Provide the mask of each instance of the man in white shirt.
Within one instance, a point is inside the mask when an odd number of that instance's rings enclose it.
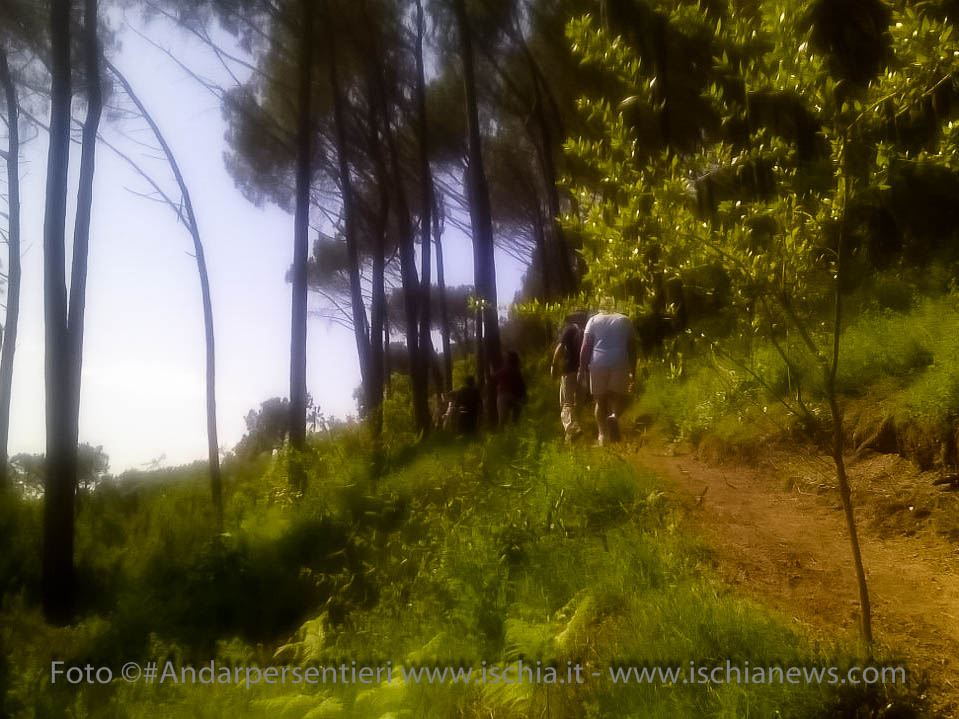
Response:
[[[588,375],[590,391],[595,401],[595,415],[599,432],[598,441],[600,445],[619,440],[618,417],[631,390],[636,362],[636,336],[631,320],[621,313],[601,311],[588,321],[584,332],[579,365],[579,382],[584,385]]]

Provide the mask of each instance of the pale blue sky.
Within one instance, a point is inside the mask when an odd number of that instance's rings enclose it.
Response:
[[[107,148],[99,146],[88,282],[80,439],[105,448],[115,473],[165,455],[164,464],[177,464],[205,457],[204,350],[199,285],[190,237],[168,208],[127,192],[127,186],[146,193],[147,185]],[[267,397],[288,395],[290,288],[284,278],[292,256],[292,216],[271,205],[258,208],[244,200],[223,164],[225,126],[217,100],[158,51],[129,30],[120,32],[122,47],[112,58],[154,116],[179,161],[194,200],[210,271],[217,345],[218,419],[222,447],[231,448],[245,432],[244,415]],[[23,273],[22,310],[14,375],[10,443],[10,453],[44,451],[42,287],[42,232],[47,136],[43,133],[24,149],[22,173]],[[359,379],[352,333],[323,319],[309,320],[308,387],[325,414],[343,417],[356,412],[352,394]],[[205,49],[157,21],[140,28],[202,74],[215,77],[219,69]],[[453,231],[447,233],[445,265],[448,284],[472,283],[472,253],[467,238]],[[499,297],[505,302],[514,295],[525,267],[497,252]],[[127,141],[123,149],[146,163],[165,187],[174,188],[164,165],[144,158],[142,149]],[[105,115],[102,130],[110,141],[123,142]],[[74,183],[78,154],[74,154],[71,170]],[[6,267],[5,247],[0,262]]]

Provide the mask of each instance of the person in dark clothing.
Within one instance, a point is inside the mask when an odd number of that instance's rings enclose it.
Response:
[[[566,323],[561,332],[559,340],[554,350],[551,366],[551,376],[556,377],[558,373],[560,378],[559,396],[561,411],[561,420],[567,442],[571,442],[581,431],[577,416],[580,391],[577,379],[583,334],[583,330],[586,320],[586,312],[575,312],[566,317]]]
[[[482,400],[480,391],[476,386],[475,376],[468,376],[465,381],[465,385],[455,392],[455,406],[457,418],[457,429],[462,434],[472,434],[476,431],[482,406]]]
[[[505,364],[492,376],[496,385],[497,407],[497,413],[500,425],[518,421],[522,405],[527,401],[527,389],[522,375],[519,356],[514,350],[507,353]]]

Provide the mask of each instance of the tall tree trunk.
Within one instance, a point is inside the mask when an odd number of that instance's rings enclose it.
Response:
[[[385,397],[392,397],[392,363],[390,355],[391,331],[388,309],[384,306],[384,314],[383,351],[384,361],[384,391]]]
[[[298,66],[298,113],[295,204],[292,280],[290,400],[289,436],[293,455],[290,462],[290,479],[293,487],[301,492],[305,491],[305,469],[302,463],[306,440],[307,383],[306,379],[308,286],[307,281],[309,217],[312,176],[311,145],[312,122],[311,101],[313,59],[312,54],[314,0],[300,0],[301,18],[301,30]]]
[[[487,385],[488,372],[483,369],[488,369],[484,331],[483,311],[477,308],[474,313],[474,329],[476,341],[475,352],[477,368],[478,382],[478,386],[481,391],[486,389]]]
[[[73,540],[76,481],[76,453],[70,451],[70,390],[68,357],[67,294],[65,280],[65,234],[71,115],[70,0],[51,0],[50,9],[51,78],[50,137],[48,154],[44,227],[44,272],[46,463],[44,511],[44,538],[42,564],[42,596],[44,613],[49,621],[60,624],[68,623],[72,617],[74,601]]]
[[[8,446],[13,367],[18,328],[21,278],[19,164],[19,136],[18,132],[19,110],[16,88],[9,69],[8,59],[5,49],[0,46],[0,84],[3,88],[7,107],[8,139],[6,164],[8,191],[8,251],[9,255],[7,279],[6,312],[0,355],[0,492],[9,487]]]
[[[400,163],[395,148],[391,148],[391,159],[394,193],[397,198],[399,225],[399,242],[400,270],[403,289],[405,316],[407,328],[406,332],[413,406],[416,429],[424,434],[429,431],[430,419],[428,404],[428,391],[426,371],[419,334],[419,316],[418,309],[421,290],[415,263],[415,248],[413,238],[413,229],[403,187]]]
[[[549,214],[553,250],[551,254],[544,245],[545,253],[543,257],[544,264],[554,260],[557,264],[558,285],[557,289],[560,296],[566,296],[575,290],[575,282],[568,245],[560,221],[561,210],[555,163],[552,134],[546,114],[539,78],[539,73],[534,59],[524,41],[523,48],[531,73],[534,92],[534,112],[539,130],[540,149],[537,153],[543,175]],[[551,298],[547,291],[546,298]]]
[[[70,376],[70,446],[75,453],[79,440],[79,413],[86,288],[97,137],[102,108],[102,96],[100,76],[99,49],[97,34],[97,0],[84,0],[84,22],[82,39],[84,55],[87,109],[81,136],[81,153],[74,234],[68,314],[68,357]]]
[[[490,366],[498,367],[502,361],[498,320],[496,281],[491,208],[487,179],[483,164],[481,135],[479,126],[478,107],[475,79],[471,32],[464,0],[453,0],[458,29],[461,59],[463,70],[468,132],[468,194],[473,235],[475,292],[484,303],[483,314],[483,337],[484,351],[478,354],[478,361],[483,363],[477,368],[480,375],[486,377],[490,372]],[[491,425],[496,425],[496,403],[487,401],[487,411]]]
[[[448,314],[445,279],[445,273],[443,255],[441,214],[440,205],[442,201],[434,187],[433,198],[434,202],[433,213],[434,240],[436,245],[436,257],[438,296],[440,319],[440,330],[443,350],[444,390],[448,392],[453,389],[452,361],[450,335],[450,326]]]
[[[534,233],[536,253],[539,258],[541,271],[542,295],[542,300],[549,302],[552,298],[552,285],[549,272],[550,260],[546,238],[545,222],[538,198],[535,198],[535,204],[536,214],[535,218]]]
[[[425,434],[429,431],[431,420],[428,401],[428,377],[424,351],[419,340],[419,310],[421,289],[416,268],[414,234],[403,176],[401,160],[389,119],[389,100],[374,29],[367,17],[370,36],[371,52],[376,88],[371,100],[378,103],[389,160],[398,224],[400,267],[403,289],[407,344],[409,359],[414,419],[418,431]]]
[[[383,400],[386,368],[384,350],[384,338],[386,305],[385,286],[385,244],[384,240],[388,213],[388,194],[384,187],[381,191],[381,202],[377,227],[372,265],[371,329],[370,340],[371,355],[370,360],[370,376],[371,391],[368,399],[371,416],[371,429],[374,439],[378,439],[382,434],[383,422],[382,404]]]
[[[567,134],[563,115],[547,78],[528,45],[521,32],[514,32],[526,60],[534,81],[536,119],[540,129],[542,150],[539,158],[548,193],[548,204],[553,222],[555,249],[561,260],[560,270],[564,285],[560,291],[567,294],[574,292],[577,288],[580,274],[577,270],[577,256],[572,250],[559,220],[561,208],[557,178],[554,137],[565,138]],[[574,216],[576,213],[576,198],[568,194]],[[552,132],[551,128],[555,128],[556,132]]]
[[[383,417],[382,406],[385,389],[389,382],[389,369],[387,356],[389,339],[385,282],[386,236],[389,219],[389,194],[387,176],[380,147],[380,136],[377,103],[373,102],[371,97],[367,109],[369,153],[373,160],[379,200],[374,228],[374,243],[372,263],[371,292],[370,372],[371,376],[371,392],[368,399],[371,416],[371,430],[374,440],[378,444],[383,429]],[[368,92],[375,92],[375,82],[368,76]]]
[[[84,0],[82,39],[87,108],[81,135],[81,151],[73,243],[73,251],[67,317],[67,374],[69,410],[68,417],[69,435],[66,447],[71,456],[70,462],[74,469],[74,487],[78,471],[79,423],[86,291],[96,152],[98,129],[103,107],[100,72],[98,33],[98,0]]]
[[[521,51],[529,73],[533,95],[530,119],[535,118],[535,124],[528,121],[524,123],[531,144],[535,151],[544,185],[550,221],[550,231],[544,237],[548,249],[543,255],[545,263],[556,266],[558,281],[555,286],[560,296],[566,296],[575,289],[576,278],[573,266],[573,258],[559,219],[561,211],[555,161],[554,137],[565,137],[563,119],[547,80],[520,29],[513,27],[509,35]],[[492,56],[488,49],[484,48],[484,53],[518,101],[524,104],[527,100],[527,91],[519,87],[505,70]],[[553,124],[547,116],[547,104],[552,117]],[[552,128],[554,122],[558,130],[555,134]]]
[[[419,339],[421,359],[430,368],[433,364],[431,313],[431,246],[433,191],[433,183],[429,157],[429,134],[426,107],[426,97],[423,52],[423,40],[425,32],[425,18],[421,0],[416,0],[417,20],[416,51],[416,78],[415,89],[417,109],[417,121],[419,137],[419,151],[421,202],[420,220],[421,238],[421,287],[420,296]],[[437,384],[436,388],[439,392],[441,384]]]
[[[188,187],[173,153],[156,123],[127,80],[111,62],[105,61],[108,68],[118,81],[150,127],[162,149],[180,190],[183,209],[175,208],[192,236],[201,290],[204,325],[205,350],[206,412],[208,443],[208,462],[210,474],[212,500],[214,508],[217,529],[222,530],[223,520],[222,483],[219,456],[216,407],[215,338],[211,294],[208,273],[198,224]]]
[[[360,368],[365,407],[369,413],[374,402],[375,389],[372,384],[370,361],[371,342],[365,304],[363,299],[356,231],[356,219],[349,162],[344,105],[347,102],[341,93],[336,56],[335,31],[332,24],[327,21],[327,39],[329,55],[329,77],[332,93],[339,180],[344,218],[350,288],[352,321]]]

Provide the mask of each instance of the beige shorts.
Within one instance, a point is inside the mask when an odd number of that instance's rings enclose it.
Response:
[[[590,389],[591,394],[596,397],[608,394],[616,394],[625,396],[628,392],[629,374],[627,365],[616,365],[618,366],[597,368],[589,367]]]

